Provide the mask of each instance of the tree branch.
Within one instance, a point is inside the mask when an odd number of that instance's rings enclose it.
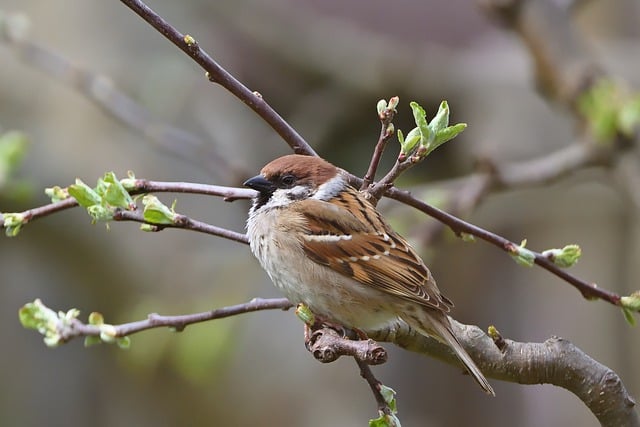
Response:
[[[250,302],[215,309],[208,311],[183,315],[160,315],[156,313],[148,314],[147,319],[118,325],[110,325],[113,327],[111,336],[115,338],[129,336],[146,330],[165,327],[174,329],[179,332],[184,330],[188,325],[257,311],[278,309],[283,310],[289,310],[293,305],[285,298],[266,299],[260,298],[254,298]],[[65,343],[75,338],[91,336],[100,336],[104,330],[100,325],[86,324],[76,319],[68,325],[58,324],[58,332],[62,339],[61,342]]]
[[[120,0],[127,6],[202,67],[207,73],[209,80],[219,84],[230,92],[260,116],[266,122],[290,145],[294,152],[300,154],[317,155],[311,147],[270,105],[266,103],[258,92],[253,92],[236,79],[208,55],[197,43],[192,37],[182,34],[141,1],[137,0]]]
[[[505,345],[501,350],[489,336],[476,326],[464,325],[452,319],[455,334],[485,375],[492,378],[523,384],[552,384],[566,389],[576,395],[591,411],[598,419],[603,426],[623,426],[635,427],[640,426],[640,419],[635,408],[636,402],[628,393],[618,375],[609,368],[596,361],[568,341],[560,338],[554,337],[542,343],[523,343],[504,339]],[[397,328],[380,331],[365,331],[371,338],[381,341],[391,342],[405,349],[434,357],[453,365],[461,367],[459,360],[447,347],[433,339],[425,337],[415,332],[407,324],[402,323]]]
[[[487,377],[523,384],[551,384],[564,388],[573,393],[587,405],[603,426],[640,426],[640,419],[634,408],[636,403],[626,390],[621,380],[615,372],[596,361],[566,340],[554,337],[542,343],[523,343],[505,339],[498,335],[491,338],[476,326],[465,325],[451,319],[454,331],[461,344]],[[28,326],[47,336],[56,334],[54,346],[79,337],[123,338],[148,329],[167,327],[180,331],[192,324],[257,311],[278,309],[287,310],[294,306],[285,298],[266,299],[256,298],[245,303],[187,315],[164,316],[153,313],[148,315],[147,319],[118,325],[102,324],[86,324],[77,319],[77,312],[71,316],[51,310],[36,300],[37,313],[31,312],[31,317],[42,324],[32,323]],[[309,349],[316,359],[324,363],[332,362],[344,355],[353,356],[361,368],[365,365],[385,363],[386,359],[386,350],[373,340],[351,340],[330,328],[322,327],[312,334]],[[459,360],[448,346],[414,331],[405,323],[400,321],[392,327],[380,330],[363,331],[375,340],[393,343],[407,350],[434,357],[449,364],[463,368]],[[366,369],[363,375],[367,380],[381,409],[380,383]]]

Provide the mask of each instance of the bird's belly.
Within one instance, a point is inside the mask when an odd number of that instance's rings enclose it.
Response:
[[[314,314],[347,327],[352,327],[370,331],[387,327],[399,320],[382,292],[371,288],[315,262],[308,258],[300,246],[291,242],[275,244],[269,230],[263,230],[264,234],[252,236],[252,250],[275,285],[294,304],[304,303]],[[281,248],[287,247],[286,251]]]

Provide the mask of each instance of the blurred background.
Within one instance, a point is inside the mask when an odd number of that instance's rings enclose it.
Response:
[[[245,246],[209,236],[177,230],[143,234],[134,223],[92,224],[88,215],[77,208],[30,223],[15,239],[0,238],[0,339],[3,348],[0,369],[0,424],[8,426],[175,426],[179,425],[362,426],[377,416],[375,403],[354,362],[345,358],[330,365],[320,365],[304,349],[301,323],[292,312],[261,312],[193,326],[178,334],[158,329],[133,336],[129,351],[103,345],[84,349],[80,339],[53,350],[45,347],[40,336],[19,326],[17,310],[37,297],[56,310],[81,309],[82,317],[99,310],[110,324],[143,319],[148,313],[181,314],[279,295]],[[433,114],[442,98],[449,101],[453,122],[468,122],[467,130],[397,182],[427,199],[436,197],[430,184],[470,174],[478,156],[499,162],[534,158],[572,143],[576,128],[568,112],[545,101],[534,89],[531,58],[519,39],[487,18],[478,5],[465,1],[292,1],[154,1],[148,4],[182,32],[193,35],[207,52],[252,90],[257,90],[326,158],[362,177],[380,129],[374,106],[379,99],[400,95],[396,127],[408,131],[413,126],[409,101],[416,100]],[[24,13],[29,22],[28,39],[73,63],[73,68],[44,71],[24,62],[14,44],[0,44],[0,129],[25,131],[30,141],[28,152],[11,185],[0,189],[0,212],[16,212],[47,203],[43,188],[70,185],[77,176],[91,185],[108,170],[154,180],[202,182],[238,186],[271,159],[290,150],[252,111],[219,87],[208,82],[200,68],[119,2],[2,0],[2,13]],[[444,293],[456,303],[454,318],[484,328],[493,323],[509,339],[540,342],[554,335],[566,338],[620,375],[633,396],[640,392],[640,335],[626,324],[619,310],[606,303],[585,301],[571,286],[541,269],[519,267],[504,253],[484,243],[467,244],[445,232],[425,241],[420,232],[430,220],[390,201],[381,204],[395,225],[419,247]],[[542,188],[495,193],[465,217],[472,222],[537,250],[579,243],[584,255],[572,273],[623,295],[639,288],[638,209],[621,187],[618,171],[589,169]],[[528,386],[492,381],[498,398],[488,399],[467,376],[449,365],[389,346],[389,362],[373,371],[398,393],[400,419],[405,426],[506,426],[599,425],[587,408],[570,393],[552,386]],[[640,5],[632,0],[591,1],[582,7],[573,22],[592,55],[612,73],[638,87],[640,75]],[[196,195],[158,195],[169,206],[176,197],[178,213],[241,232],[249,204]],[[146,129],[133,129],[72,86],[84,76],[78,69],[108,77],[89,89],[97,98],[110,83],[149,111]],[[163,146],[157,142],[157,122],[185,130]],[[397,148],[392,141],[381,171],[392,164]]]

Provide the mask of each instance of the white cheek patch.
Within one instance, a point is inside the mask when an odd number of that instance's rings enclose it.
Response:
[[[346,183],[343,177],[339,174],[334,177],[328,181],[319,186],[317,190],[313,196],[313,198],[318,200],[327,201],[336,196],[340,192],[344,189]]]

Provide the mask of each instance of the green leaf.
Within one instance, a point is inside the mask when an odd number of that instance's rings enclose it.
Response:
[[[109,205],[129,210],[131,210],[134,205],[133,201],[129,193],[117,178],[114,172],[108,172],[103,176],[103,181],[105,189],[103,197]]]
[[[24,215],[20,213],[2,213],[3,225],[7,237],[15,237],[19,232],[24,224],[28,223],[27,222]]]
[[[100,325],[104,324],[104,318],[102,314],[98,312],[91,312],[88,318],[88,321],[90,325]]]
[[[120,348],[125,350],[130,348],[131,344],[131,340],[130,337],[126,336],[125,336],[117,339],[116,343],[118,346]]]
[[[389,415],[382,413],[381,412],[379,418],[375,419],[369,420],[369,427],[401,427],[400,421],[395,414]]]
[[[53,186],[55,187],[47,188],[45,190],[45,194],[49,197],[53,204],[60,201],[69,198],[69,194],[67,190],[62,188],[58,186]]]
[[[93,218],[93,222],[100,221],[104,222],[109,221],[113,218],[113,212],[111,208],[105,207],[101,205],[94,205],[86,208],[89,215]]]
[[[315,317],[313,313],[309,307],[304,304],[300,303],[296,308],[295,313],[298,317],[300,319],[306,324],[309,325],[313,325],[315,322]]]
[[[636,325],[636,321],[634,316],[632,312],[628,309],[624,307],[622,307],[622,312],[624,316],[625,319],[629,325],[634,326]]]
[[[466,129],[467,125],[466,123],[458,123],[452,126],[449,126],[437,132],[435,139],[433,148],[430,150],[432,151],[436,148],[454,138]]]
[[[387,404],[389,405],[391,410],[395,413],[397,412],[396,401],[396,392],[391,388],[382,384],[380,386],[380,393],[384,399]]]
[[[127,173],[127,178],[120,180],[120,182],[124,188],[128,191],[132,191],[132,190],[136,189],[136,180],[137,182],[135,175],[133,171],[129,170]]]
[[[432,140],[434,135],[428,125],[426,118],[426,112],[417,102],[413,101],[410,104],[414,117],[415,122],[419,130],[421,137],[420,141],[421,145],[428,145]],[[409,138],[407,135],[407,139]]]
[[[461,233],[460,234],[461,239],[465,242],[474,243],[476,240],[474,235],[467,233],[463,233],[465,232]]]
[[[620,300],[622,307],[633,311],[640,312],[640,291],[636,291],[630,295],[621,297]]]
[[[528,240],[524,239],[519,246],[511,248],[510,253],[511,257],[520,265],[528,267],[532,267],[535,263],[535,253],[525,248],[527,241]]]
[[[142,202],[144,207],[143,214],[144,221],[154,224],[173,224],[176,213],[174,211],[159,201],[159,199],[153,195],[148,194],[143,197]]]
[[[44,305],[39,298],[33,301],[35,302],[25,304],[19,311],[19,319],[23,327],[30,329],[36,329],[40,334],[44,336],[44,342],[49,347],[56,347],[62,342],[62,338],[58,331],[58,325],[62,319],[66,318],[69,313],[71,319],[76,312],[71,310],[67,314],[63,313],[57,313]]]
[[[102,203],[102,199],[100,195],[81,180],[77,177],[75,184],[68,186],[68,192],[71,196],[75,198],[78,203],[84,208],[88,208],[92,206],[99,205]]]
[[[429,127],[432,133],[436,134],[444,129],[448,126],[449,122],[449,113],[450,115],[449,107],[447,101],[443,100],[440,104],[438,111],[434,117],[429,124]]]
[[[404,154],[410,154],[418,144],[421,140],[421,136],[420,129],[416,127],[409,132],[406,139],[401,142],[401,152]]]
[[[551,249],[543,251],[542,255],[546,257],[556,265],[562,268],[568,268],[576,264],[579,259],[581,255],[581,248],[577,245],[573,244],[571,245],[567,245],[561,249]]]

